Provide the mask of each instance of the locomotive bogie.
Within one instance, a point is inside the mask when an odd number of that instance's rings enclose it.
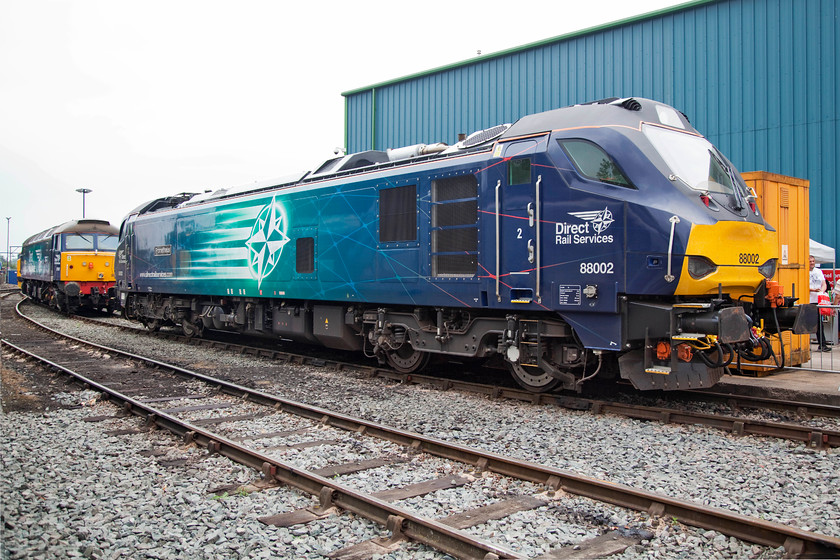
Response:
[[[166,322],[180,325],[191,337],[208,328],[233,330],[366,353],[403,371],[416,371],[433,355],[472,359],[501,358],[521,384],[535,391],[561,386],[579,390],[583,380],[602,379],[617,362],[621,375],[641,388],[709,387],[719,380],[728,346],[750,343],[753,323],[769,316],[782,317],[781,330],[789,329],[801,312],[790,300],[770,307],[760,294],[763,284],[775,271],[775,232],[765,224],[733,166],[674,109],[649,100],[610,100],[532,115],[473,136],[455,146],[352,154],[328,161],[314,171],[277,184],[156,200],[132,212],[122,225],[117,262],[117,285],[127,314],[154,327]]]

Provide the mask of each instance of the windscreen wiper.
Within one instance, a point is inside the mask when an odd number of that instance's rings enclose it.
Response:
[[[731,168],[716,154],[712,150],[708,150],[709,154],[714,160],[728,176],[732,185],[735,202],[733,209],[740,212],[745,208],[745,204],[737,182],[734,177]]]

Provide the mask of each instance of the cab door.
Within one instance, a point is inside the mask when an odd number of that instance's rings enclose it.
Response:
[[[504,179],[497,184],[496,190],[497,249],[496,294],[498,302],[519,304],[540,303],[540,260],[541,256],[540,235],[541,204],[540,193],[542,178],[534,164],[534,154],[541,140],[530,139],[503,145],[505,162]]]
[[[137,215],[132,215],[125,219],[121,227],[120,236],[120,241],[115,256],[115,274],[117,282],[117,289],[122,292],[120,297],[125,298],[124,294],[126,290],[132,290],[134,283],[134,241],[133,222]]]
[[[52,280],[57,282],[61,280],[61,273],[62,241],[62,235],[58,234],[52,236],[52,247],[49,253],[52,257],[52,262],[50,263],[48,259],[45,273],[51,269]]]

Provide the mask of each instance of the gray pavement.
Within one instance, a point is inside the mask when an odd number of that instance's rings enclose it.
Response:
[[[797,400],[811,400],[840,405],[840,345],[833,345],[830,352],[817,352],[817,344],[811,344],[811,359],[800,367],[793,367],[778,371],[771,371],[761,377],[755,376],[725,375],[713,390],[738,394],[752,394]]]

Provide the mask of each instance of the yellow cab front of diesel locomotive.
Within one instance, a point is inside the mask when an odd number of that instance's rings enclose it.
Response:
[[[669,180],[682,185],[691,197],[695,197],[708,209],[709,223],[692,225],[678,284],[674,293],[678,296],[700,296],[724,293],[737,300],[740,296],[753,296],[764,281],[774,276],[778,257],[777,232],[766,224],[759,213],[755,200],[755,193],[748,188],[732,164],[704,137],[672,128],[645,124],[644,132],[670,169]]]

